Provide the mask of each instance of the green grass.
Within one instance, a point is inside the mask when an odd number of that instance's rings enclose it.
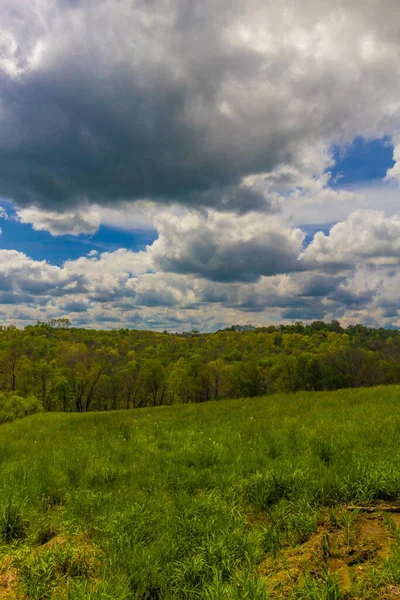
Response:
[[[265,560],[277,561],[285,549],[305,543],[317,530],[322,513],[330,512],[332,522],[340,520],[339,504],[400,500],[400,386],[326,393],[303,393],[224,402],[105,413],[73,414],[39,414],[0,427],[0,567],[0,597],[41,599],[207,599],[258,600],[277,597],[269,583],[274,573],[260,570]],[[288,593],[294,598],[331,598],[358,597],[341,591],[335,578],[326,573],[312,577],[306,574],[303,582],[294,584]],[[400,584],[400,549],[390,558],[380,574],[373,570],[362,597],[377,597],[383,586]],[[352,526],[344,520],[337,525],[345,531]],[[12,573],[12,584],[3,582]]]

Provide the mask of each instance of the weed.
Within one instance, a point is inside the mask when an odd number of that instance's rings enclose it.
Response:
[[[9,500],[0,513],[0,536],[4,542],[9,544],[24,539],[25,535],[26,535],[27,523],[21,511],[20,507],[15,500]]]

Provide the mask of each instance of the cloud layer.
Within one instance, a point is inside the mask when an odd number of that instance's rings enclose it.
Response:
[[[124,249],[99,254],[93,250],[86,256],[55,266],[46,261],[34,261],[25,254],[12,250],[0,250],[0,290],[1,318],[20,324],[59,315],[69,316],[75,325],[118,327],[131,326],[177,329],[193,326],[209,329],[235,322],[251,321],[260,324],[266,321],[331,318],[400,324],[397,314],[400,256],[398,245],[400,217],[385,218],[382,213],[370,211],[353,213],[348,219],[333,226],[328,234],[318,233],[304,251],[302,231],[295,229],[282,229],[267,217],[252,229],[251,215],[225,217],[215,212],[200,217],[191,211],[180,220],[175,216],[164,222],[159,216],[160,238],[143,252],[132,252]]]
[[[284,5],[256,0],[204,0],[200,3],[172,0],[137,1],[89,0],[60,2],[1,0],[0,63],[0,194],[21,204],[58,209],[88,201],[103,204],[120,200],[151,199],[161,202],[179,201],[192,206],[208,206],[239,210],[268,208],[269,204],[262,191],[244,182],[249,175],[268,173],[284,165],[306,170],[312,156],[315,171],[322,169],[330,143],[350,142],[356,134],[377,137],[392,132],[400,117],[400,82],[397,55],[400,25],[394,17],[398,4],[390,0],[382,6],[381,2],[308,0],[306,9],[296,0],[285,0]]]
[[[92,235],[103,226],[129,232],[151,230],[157,240],[138,253],[126,249],[83,256],[54,267],[50,257],[40,262],[17,250],[0,249],[0,320],[21,323],[63,315],[70,316],[75,324],[166,328],[210,328],[248,320],[248,312],[259,323],[284,319],[336,318],[399,325],[396,290],[400,260],[400,222],[397,185],[400,180],[400,76],[399,50],[400,22],[396,0],[341,0],[273,1],[240,0],[99,0],[0,0],[0,196],[14,204],[13,214],[0,209],[0,219],[10,219],[56,237]],[[341,189],[330,179],[336,155],[357,137],[392,140],[394,166],[388,169],[385,183],[369,188],[357,186]]]
[[[152,246],[150,251],[156,268],[163,271],[197,275],[215,281],[225,282],[234,281],[250,282],[256,281],[261,277],[302,270],[302,266],[298,259],[304,237],[302,230],[283,227],[279,220],[268,216],[249,214],[245,216],[239,216],[232,214],[221,214],[214,211],[207,213],[205,218],[193,212],[181,217],[173,217],[164,214],[155,221],[160,236]]]

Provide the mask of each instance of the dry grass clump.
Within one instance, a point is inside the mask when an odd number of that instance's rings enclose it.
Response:
[[[18,581],[18,575],[17,570],[13,564],[12,557],[7,556],[0,561],[0,598],[3,600],[15,600],[19,599],[22,600],[24,596],[17,595]]]

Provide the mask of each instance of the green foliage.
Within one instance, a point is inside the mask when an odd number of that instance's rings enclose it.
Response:
[[[8,422],[39,412],[43,409],[41,404],[34,395],[23,398],[13,393],[4,393],[0,393],[0,423]]]
[[[21,540],[25,537],[27,523],[24,518],[21,508],[15,500],[9,499],[0,512],[0,539],[4,542],[9,544],[16,541]]]
[[[329,573],[326,573],[323,582],[317,581],[311,577],[307,578],[303,585],[292,595],[293,600],[344,600],[346,597],[340,588],[336,577],[332,577]]]
[[[336,320],[326,324],[318,320],[307,326],[300,322],[290,325],[258,327],[236,325],[216,333],[200,334],[195,331],[182,334],[172,334],[122,329],[118,331],[92,331],[72,328],[61,319],[54,322],[27,327],[22,331],[10,327],[0,329],[0,393],[26,398],[32,395],[36,397],[45,411],[82,412],[177,404],[196,403],[227,398],[254,397],[272,393],[329,390],[342,388],[394,384],[400,383],[400,332],[396,330],[373,329],[357,325],[343,329]]]

